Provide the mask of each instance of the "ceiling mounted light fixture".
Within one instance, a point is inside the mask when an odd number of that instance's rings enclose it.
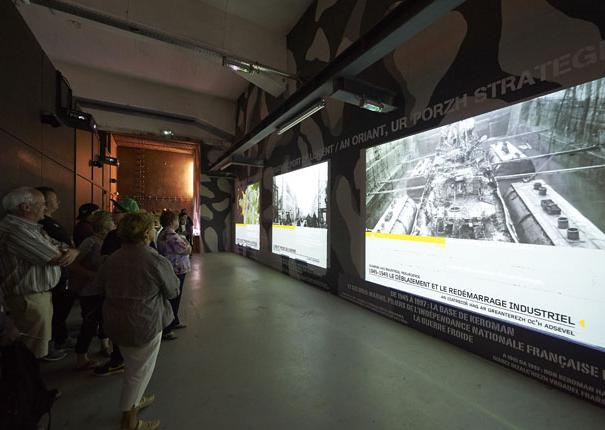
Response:
[[[288,130],[324,108],[325,108],[326,104],[326,98],[322,98],[313,104],[301,113],[292,118],[286,122],[277,127],[277,134],[280,135],[284,133]]]
[[[255,72],[255,68],[253,63],[244,61],[236,58],[224,56],[223,59],[223,66],[227,67],[236,72],[251,73]]]
[[[334,81],[334,91],[330,97],[355,106],[377,113],[386,113],[394,111],[404,104],[401,97],[389,90],[361,80],[356,78],[341,77]]]
[[[161,130],[161,134],[165,137],[172,137],[174,136],[174,132],[173,131],[168,129],[163,129],[165,130]]]
[[[374,112],[383,112],[384,110],[384,104],[382,103],[367,99],[365,97],[361,97],[360,100],[359,106],[364,109]]]

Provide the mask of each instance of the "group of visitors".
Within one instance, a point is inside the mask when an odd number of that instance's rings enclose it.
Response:
[[[113,202],[113,213],[107,213],[91,202],[80,206],[72,238],[52,216],[60,204],[57,193],[50,187],[20,187],[6,194],[1,202],[6,213],[0,224],[0,349],[21,342],[40,360],[55,361],[66,357],[68,349],[75,348],[75,369],[82,370],[90,369],[100,376],[124,372],[120,405],[123,415],[120,429],[159,429],[159,421],[141,421],[137,413],[154,401],[154,395],[144,395],[155,366],[161,341],[177,339],[174,330],[187,327],[179,318],[179,307],[186,275],[191,269],[190,259],[192,222],[184,209],[180,214],[165,209],[158,218],[162,227],[158,235],[153,214],[142,211],[134,199],[126,197]],[[80,303],[82,323],[76,340],[69,336],[66,321],[76,298]],[[103,363],[98,363],[88,351],[95,336],[100,339],[100,352],[109,358]]]

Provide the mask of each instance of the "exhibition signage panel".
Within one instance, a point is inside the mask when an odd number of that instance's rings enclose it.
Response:
[[[605,292],[602,283],[605,276],[604,253],[590,250],[548,247],[538,248],[530,245],[493,242],[473,243],[465,240],[447,239],[440,243],[392,237],[368,233],[366,240],[367,261],[366,280],[495,318],[600,349],[605,349],[605,319],[602,306]]]
[[[327,197],[328,163],[324,162],[316,165],[280,175],[275,176],[273,182],[273,214],[272,237],[272,252],[281,255],[323,268],[327,268]]]
[[[601,406],[605,406],[605,367],[603,363],[603,352],[568,341],[560,337],[547,335],[535,330],[488,316],[465,310],[458,306],[452,306],[431,300],[396,289],[382,286],[342,274],[339,278],[338,294],[342,297],[428,334],[442,339],[519,372]]]

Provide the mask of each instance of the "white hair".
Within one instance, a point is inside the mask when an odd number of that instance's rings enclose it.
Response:
[[[31,204],[35,203],[37,196],[41,193],[33,187],[20,187],[13,190],[8,193],[3,197],[2,202],[3,207],[6,212],[14,214],[19,212],[19,205],[24,204]]]

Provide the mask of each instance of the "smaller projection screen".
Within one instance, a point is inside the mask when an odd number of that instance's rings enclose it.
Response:
[[[260,248],[260,187],[259,182],[251,183],[245,183],[241,182],[236,184],[236,193],[235,232],[235,244],[257,250],[261,249]]]
[[[274,177],[273,192],[272,252],[305,262],[323,268],[327,268],[327,199],[328,161],[316,165],[280,175]]]

